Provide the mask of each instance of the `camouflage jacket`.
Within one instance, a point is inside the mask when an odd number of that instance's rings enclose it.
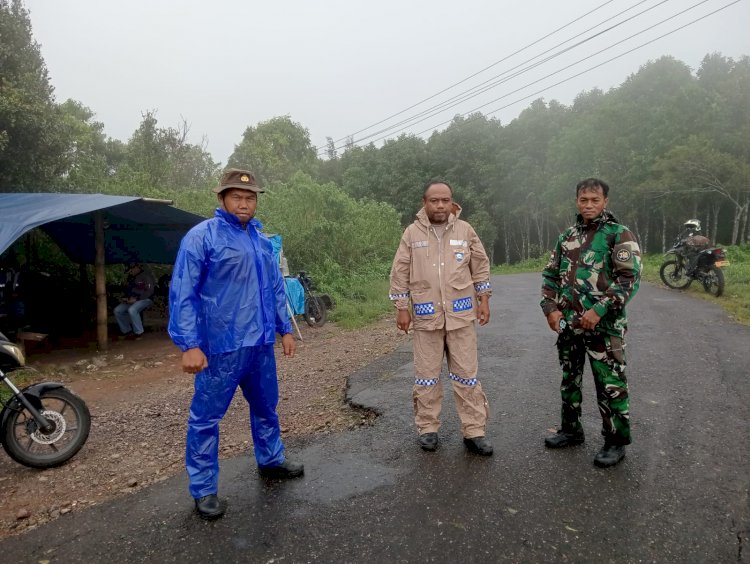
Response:
[[[541,307],[545,315],[557,310],[562,311],[567,323],[575,329],[581,316],[591,308],[602,317],[597,326],[597,331],[623,337],[627,327],[625,306],[635,294],[639,286],[642,267],[639,246],[633,234],[608,211],[604,210],[600,216],[588,224],[584,224],[582,217],[578,214],[576,224],[562,233],[542,274],[543,278]]]

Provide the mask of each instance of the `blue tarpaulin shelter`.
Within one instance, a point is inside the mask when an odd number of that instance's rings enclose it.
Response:
[[[137,197],[94,194],[16,193],[2,193],[0,197],[0,254],[7,250],[15,241],[27,232],[37,227],[46,232],[72,261],[81,264],[95,264],[97,304],[97,337],[99,350],[107,350],[107,319],[104,265],[133,262],[173,264],[182,238],[188,230],[206,218],[170,206],[171,201]]]
[[[95,263],[95,213],[101,212],[104,234],[104,260],[108,265],[134,261],[148,263],[173,264],[181,239],[189,229],[206,218],[171,206],[169,201],[127,196],[116,196],[96,194],[6,193],[0,195],[0,255],[25,233],[37,227],[48,233],[73,262],[91,264]]]

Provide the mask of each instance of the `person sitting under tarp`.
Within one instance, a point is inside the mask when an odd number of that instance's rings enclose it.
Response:
[[[120,304],[114,308],[114,314],[121,332],[125,338],[137,340],[141,338],[144,331],[141,315],[142,311],[154,304],[151,298],[154,293],[155,283],[152,275],[143,269],[142,265],[137,263],[129,263],[127,272],[128,276],[126,295]]]

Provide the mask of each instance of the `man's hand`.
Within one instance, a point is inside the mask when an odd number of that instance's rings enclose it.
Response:
[[[580,326],[585,330],[594,330],[601,317],[592,309],[588,309],[581,318]]]
[[[559,334],[560,329],[559,325],[560,321],[563,317],[562,311],[556,310],[547,315],[547,321],[550,329]]]
[[[136,298],[131,296],[131,297],[128,298],[127,301],[128,304],[134,304],[137,300]]]
[[[182,354],[182,368],[184,372],[192,374],[198,373],[208,367],[207,358],[200,348],[195,348],[189,349]]]
[[[489,323],[490,318],[489,297],[487,296],[477,296],[478,304],[476,316],[479,321],[479,325],[483,326]]]
[[[290,358],[294,357],[296,349],[296,342],[293,333],[288,333],[283,335],[281,340],[282,346],[283,351],[285,356]]]
[[[408,333],[409,328],[411,323],[411,316],[409,310],[398,310],[397,318],[396,323],[398,329]]]

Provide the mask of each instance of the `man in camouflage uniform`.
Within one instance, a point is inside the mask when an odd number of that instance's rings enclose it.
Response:
[[[628,388],[625,373],[624,337],[627,327],[625,306],[638,289],[641,271],[640,249],[633,234],[606,209],[609,187],[601,180],[590,178],[579,182],[576,188],[577,222],[560,236],[543,273],[542,297],[541,306],[550,328],[558,333],[557,346],[563,373],[561,386],[562,406],[562,426],[556,434],[545,438],[545,445],[551,449],[580,444],[584,441],[584,432],[580,421],[582,396],[581,389],[585,358],[588,353],[595,382],[598,404],[603,424],[604,445],[595,457],[594,464],[600,467],[616,465],[625,455],[624,446],[631,443]]]

